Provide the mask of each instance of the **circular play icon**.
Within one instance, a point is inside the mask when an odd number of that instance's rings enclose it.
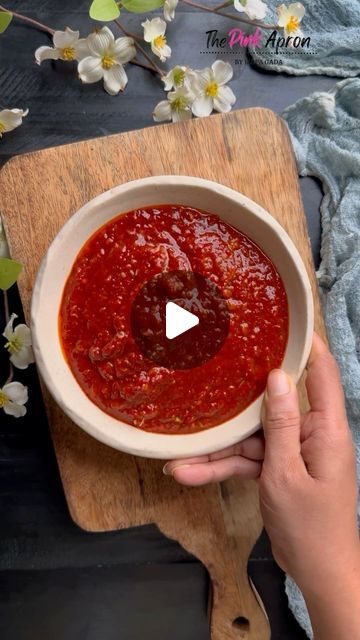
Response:
[[[209,280],[197,273],[186,271],[172,271],[159,274],[150,279],[139,291],[132,305],[131,314],[131,325],[133,336],[143,355],[157,364],[172,369],[188,369],[202,365],[215,355],[221,348],[226,339],[229,329],[229,314],[226,301],[216,286]]]

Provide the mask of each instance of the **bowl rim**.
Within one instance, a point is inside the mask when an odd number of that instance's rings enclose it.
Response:
[[[116,186],[96,196],[71,215],[59,231],[51,243],[40,264],[36,277],[32,293],[30,318],[34,353],[40,375],[55,401],[76,425],[101,442],[114,448],[130,454],[151,458],[170,459],[189,457],[207,454],[233,445],[254,433],[261,426],[259,418],[247,428],[236,424],[237,419],[252,409],[252,413],[259,416],[264,392],[245,410],[228,421],[206,430],[188,434],[168,434],[150,433],[122,422],[106,414],[91,401],[77,383],[78,391],[87,398],[98,418],[109,425],[109,429],[100,426],[93,420],[78,413],[75,405],[60,393],[56,380],[41,344],[41,335],[37,332],[38,323],[37,319],[41,313],[40,299],[46,270],[51,266],[52,257],[58,248],[81,222],[91,209],[117,198],[127,192],[148,186],[167,187],[193,187],[212,191],[242,207],[266,224],[275,232],[297,271],[306,300],[306,326],[302,356],[293,375],[294,382],[297,383],[302,374],[307,362],[311,348],[314,323],[314,306],[311,285],[305,266],[295,245],[285,230],[269,212],[245,195],[231,188],[211,180],[190,176],[172,174],[151,176],[137,179]],[[63,358],[69,376],[75,379],[69,366]],[[94,230],[89,237],[108,221],[110,217]],[[112,428],[115,424],[122,427],[112,432]],[[133,433],[132,437],[127,438],[130,429]],[[121,214],[120,210],[113,218]]]

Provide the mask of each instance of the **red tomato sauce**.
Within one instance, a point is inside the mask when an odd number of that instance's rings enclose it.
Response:
[[[285,352],[288,335],[288,303],[283,283],[272,262],[253,241],[215,215],[181,205],[159,205],[129,212],[111,220],[90,238],[77,256],[65,286],[59,314],[59,331],[64,355],[78,383],[90,399],[105,412],[120,420],[147,431],[172,434],[192,433],[218,425],[243,411],[264,391],[269,371],[281,365]],[[229,334],[220,351],[205,364],[186,370],[173,370],[158,366],[143,356],[132,337],[130,325],[131,304],[140,288],[156,274],[172,270],[193,271],[206,277],[218,287],[226,299],[230,318]]]

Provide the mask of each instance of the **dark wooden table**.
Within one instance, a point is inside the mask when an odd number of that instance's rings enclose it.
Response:
[[[20,378],[30,387],[29,412],[24,420],[0,418],[0,611],[2,640],[132,640],[139,639],[208,640],[206,611],[208,588],[206,571],[194,558],[190,557],[176,544],[166,539],[153,526],[105,534],[87,534],[77,529],[69,517],[55,461],[35,371],[33,367]],[[5,135],[0,144],[0,165],[15,154],[87,138],[154,125],[151,115],[154,105],[165,96],[161,84],[149,72],[128,65],[129,84],[123,96],[111,97],[103,91],[101,84],[82,85],[77,78],[74,67],[60,62],[45,62],[40,68],[32,62],[35,48],[51,41],[44,34],[16,21],[0,39],[0,73],[1,107],[29,108],[30,112],[22,128]],[[247,64],[244,55],[222,56],[234,64],[235,76],[232,86],[237,96],[236,108],[265,106],[279,113],[288,105],[316,90],[327,90],[333,86],[335,79],[320,77],[290,77],[256,70]],[[249,560],[249,572],[265,604],[270,620],[273,640],[304,639],[305,635],[288,610],[283,587],[283,575],[273,561],[267,537],[262,535]],[[209,14],[195,12],[182,5],[167,32],[173,51],[172,64],[179,63],[198,68],[212,63],[217,58],[214,53],[206,53],[206,30],[216,29],[225,34],[231,22]],[[32,0],[31,5],[25,0],[13,0],[9,8],[32,16],[54,28],[70,26],[86,35],[94,27],[87,16],[88,2],[65,0]],[[301,185],[315,262],[319,261],[320,220],[319,216],[320,188],[314,180],[302,179]],[[140,17],[127,14],[123,21],[129,29],[139,33]],[[11,308],[21,314],[21,305],[14,287],[10,296]],[[2,379],[5,363],[3,359],[0,363]]]

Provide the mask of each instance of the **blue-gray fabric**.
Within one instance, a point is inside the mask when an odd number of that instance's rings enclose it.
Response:
[[[324,196],[321,205],[322,228],[321,261],[317,276],[331,350],[339,364],[346,398],[347,413],[357,452],[358,477],[360,482],[360,79],[349,79],[339,82],[329,93],[317,92],[297,102],[282,114],[288,126],[294,147],[300,176],[315,176],[322,181]],[[309,636],[313,637],[310,622],[302,595],[293,580],[286,578],[286,589],[292,611]],[[360,523],[360,504],[358,510]]]
[[[279,49],[279,53],[274,52],[271,56],[260,55],[271,32],[267,32],[263,39],[261,49],[254,47],[249,47],[249,52],[254,64],[264,68],[264,58],[275,58],[283,64],[271,64],[265,68],[277,72],[284,72],[294,75],[303,75],[316,74],[343,77],[347,78],[357,76],[360,72],[360,39],[359,35],[360,21],[360,0],[301,0],[306,10],[301,25],[301,29],[306,37],[310,35],[311,41],[309,49]],[[281,2],[266,2],[269,8],[265,22],[277,24],[276,6]],[[282,35],[282,31],[280,28],[277,34]],[[290,3],[286,2],[286,7]]]

